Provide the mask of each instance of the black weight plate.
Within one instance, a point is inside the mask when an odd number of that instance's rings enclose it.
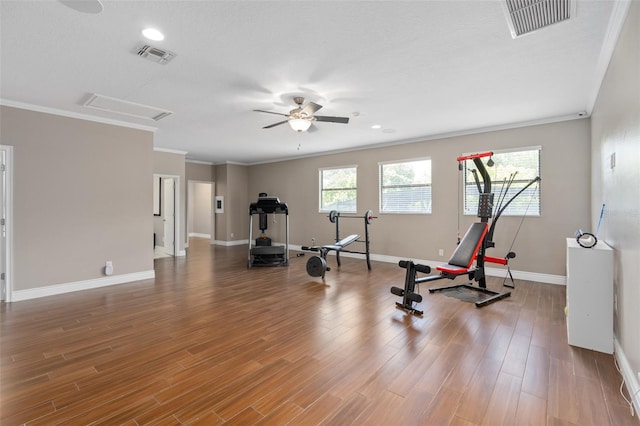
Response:
[[[329,219],[331,223],[335,223],[337,216],[338,218],[339,213],[337,211],[333,210],[331,210],[329,215]]]
[[[367,224],[371,224],[372,221],[374,217],[373,215],[373,211],[372,210],[368,210],[365,214],[365,219],[367,223]]]
[[[310,276],[314,277],[318,277],[323,275],[325,271],[326,267],[326,261],[318,256],[311,256],[307,262],[306,267],[307,272]]]

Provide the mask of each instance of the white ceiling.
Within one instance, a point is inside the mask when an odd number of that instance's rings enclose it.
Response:
[[[501,1],[126,1],[102,0],[105,9],[99,14],[80,13],[58,1],[0,1],[1,30],[0,98],[5,105],[26,106],[155,127],[154,147],[188,152],[187,158],[216,163],[231,162],[251,164],[327,152],[420,140],[446,135],[577,117],[580,112],[590,113],[620,27],[615,15],[622,2],[598,0],[577,0],[576,17],[513,40]],[[317,122],[315,132],[297,134],[286,124],[268,130],[261,127],[281,120],[279,116],[251,111],[256,108],[286,113],[294,107],[292,98],[298,94],[325,107],[316,114],[351,117],[349,125]],[[91,109],[82,105],[92,93],[166,109],[174,114],[157,122]],[[177,53],[173,61],[163,66],[136,56],[135,49],[145,41],[140,31],[149,25],[160,29],[167,38],[147,44]]]

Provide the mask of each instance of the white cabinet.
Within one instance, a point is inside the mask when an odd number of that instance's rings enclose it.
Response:
[[[575,239],[567,238],[567,284],[566,288],[568,344],[611,354],[613,349],[613,250],[601,240],[592,248],[584,248],[578,245]]]

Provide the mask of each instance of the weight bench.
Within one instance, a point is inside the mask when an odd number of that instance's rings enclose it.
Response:
[[[402,303],[396,301],[396,307],[421,316],[423,312],[415,308],[414,303],[422,302],[422,296],[414,291],[417,284],[443,279],[453,279],[462,275],[468,275],[470,279],[481,282],[478,287],[474,286],[470,283],[429,289],[429,293],[451,290],[457,288],[464,288],[483,293],[491,296],[475,303],[478,308],[510,296],[510,292],[498,292],[487,289],[484,283],[484,255],[478,257],[488,230],[488,225],[484,222],[475,222],[468,230],[458,245],[448,262],[435,268],[441,274],[431,276],[417,277],[418,272],[429,274],[432,268],[426,265],[415,264],[411,261],[400,261],[398,265],[406,270],[404,288],[392,287],[390,292],[403,298]],[[476,266],[472,267],[474,261],[476,261]],[[494,258],[487,258],[488,262]]]
[[[301,246],[302,250],[312,251],[320,253],[320,256],[314,256],[309,259],[306,265],[306,269],[309,275],[313,277],[324,277],[326,271],[330,271],[330,269],[327,265],[326,256],[331,251],[336,251],[337,264],[339,268],[341,265],[339,254],[344,248],[356,241],[361,237],[355,233],[333,244],[320,246]]]

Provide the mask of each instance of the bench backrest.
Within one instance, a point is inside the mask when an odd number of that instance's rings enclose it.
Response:
[[[359,239],[361,237],[360,236],[356,234],[352,234],[341,240],[335,244],[336,246],[345,247],[350,244]]]
[[[487,232],[488,228],[487,223],[481,222],[475,222],[467,231],[449,260],[447,264],[458,266],[469,269],[476,257],[483,239]]]

